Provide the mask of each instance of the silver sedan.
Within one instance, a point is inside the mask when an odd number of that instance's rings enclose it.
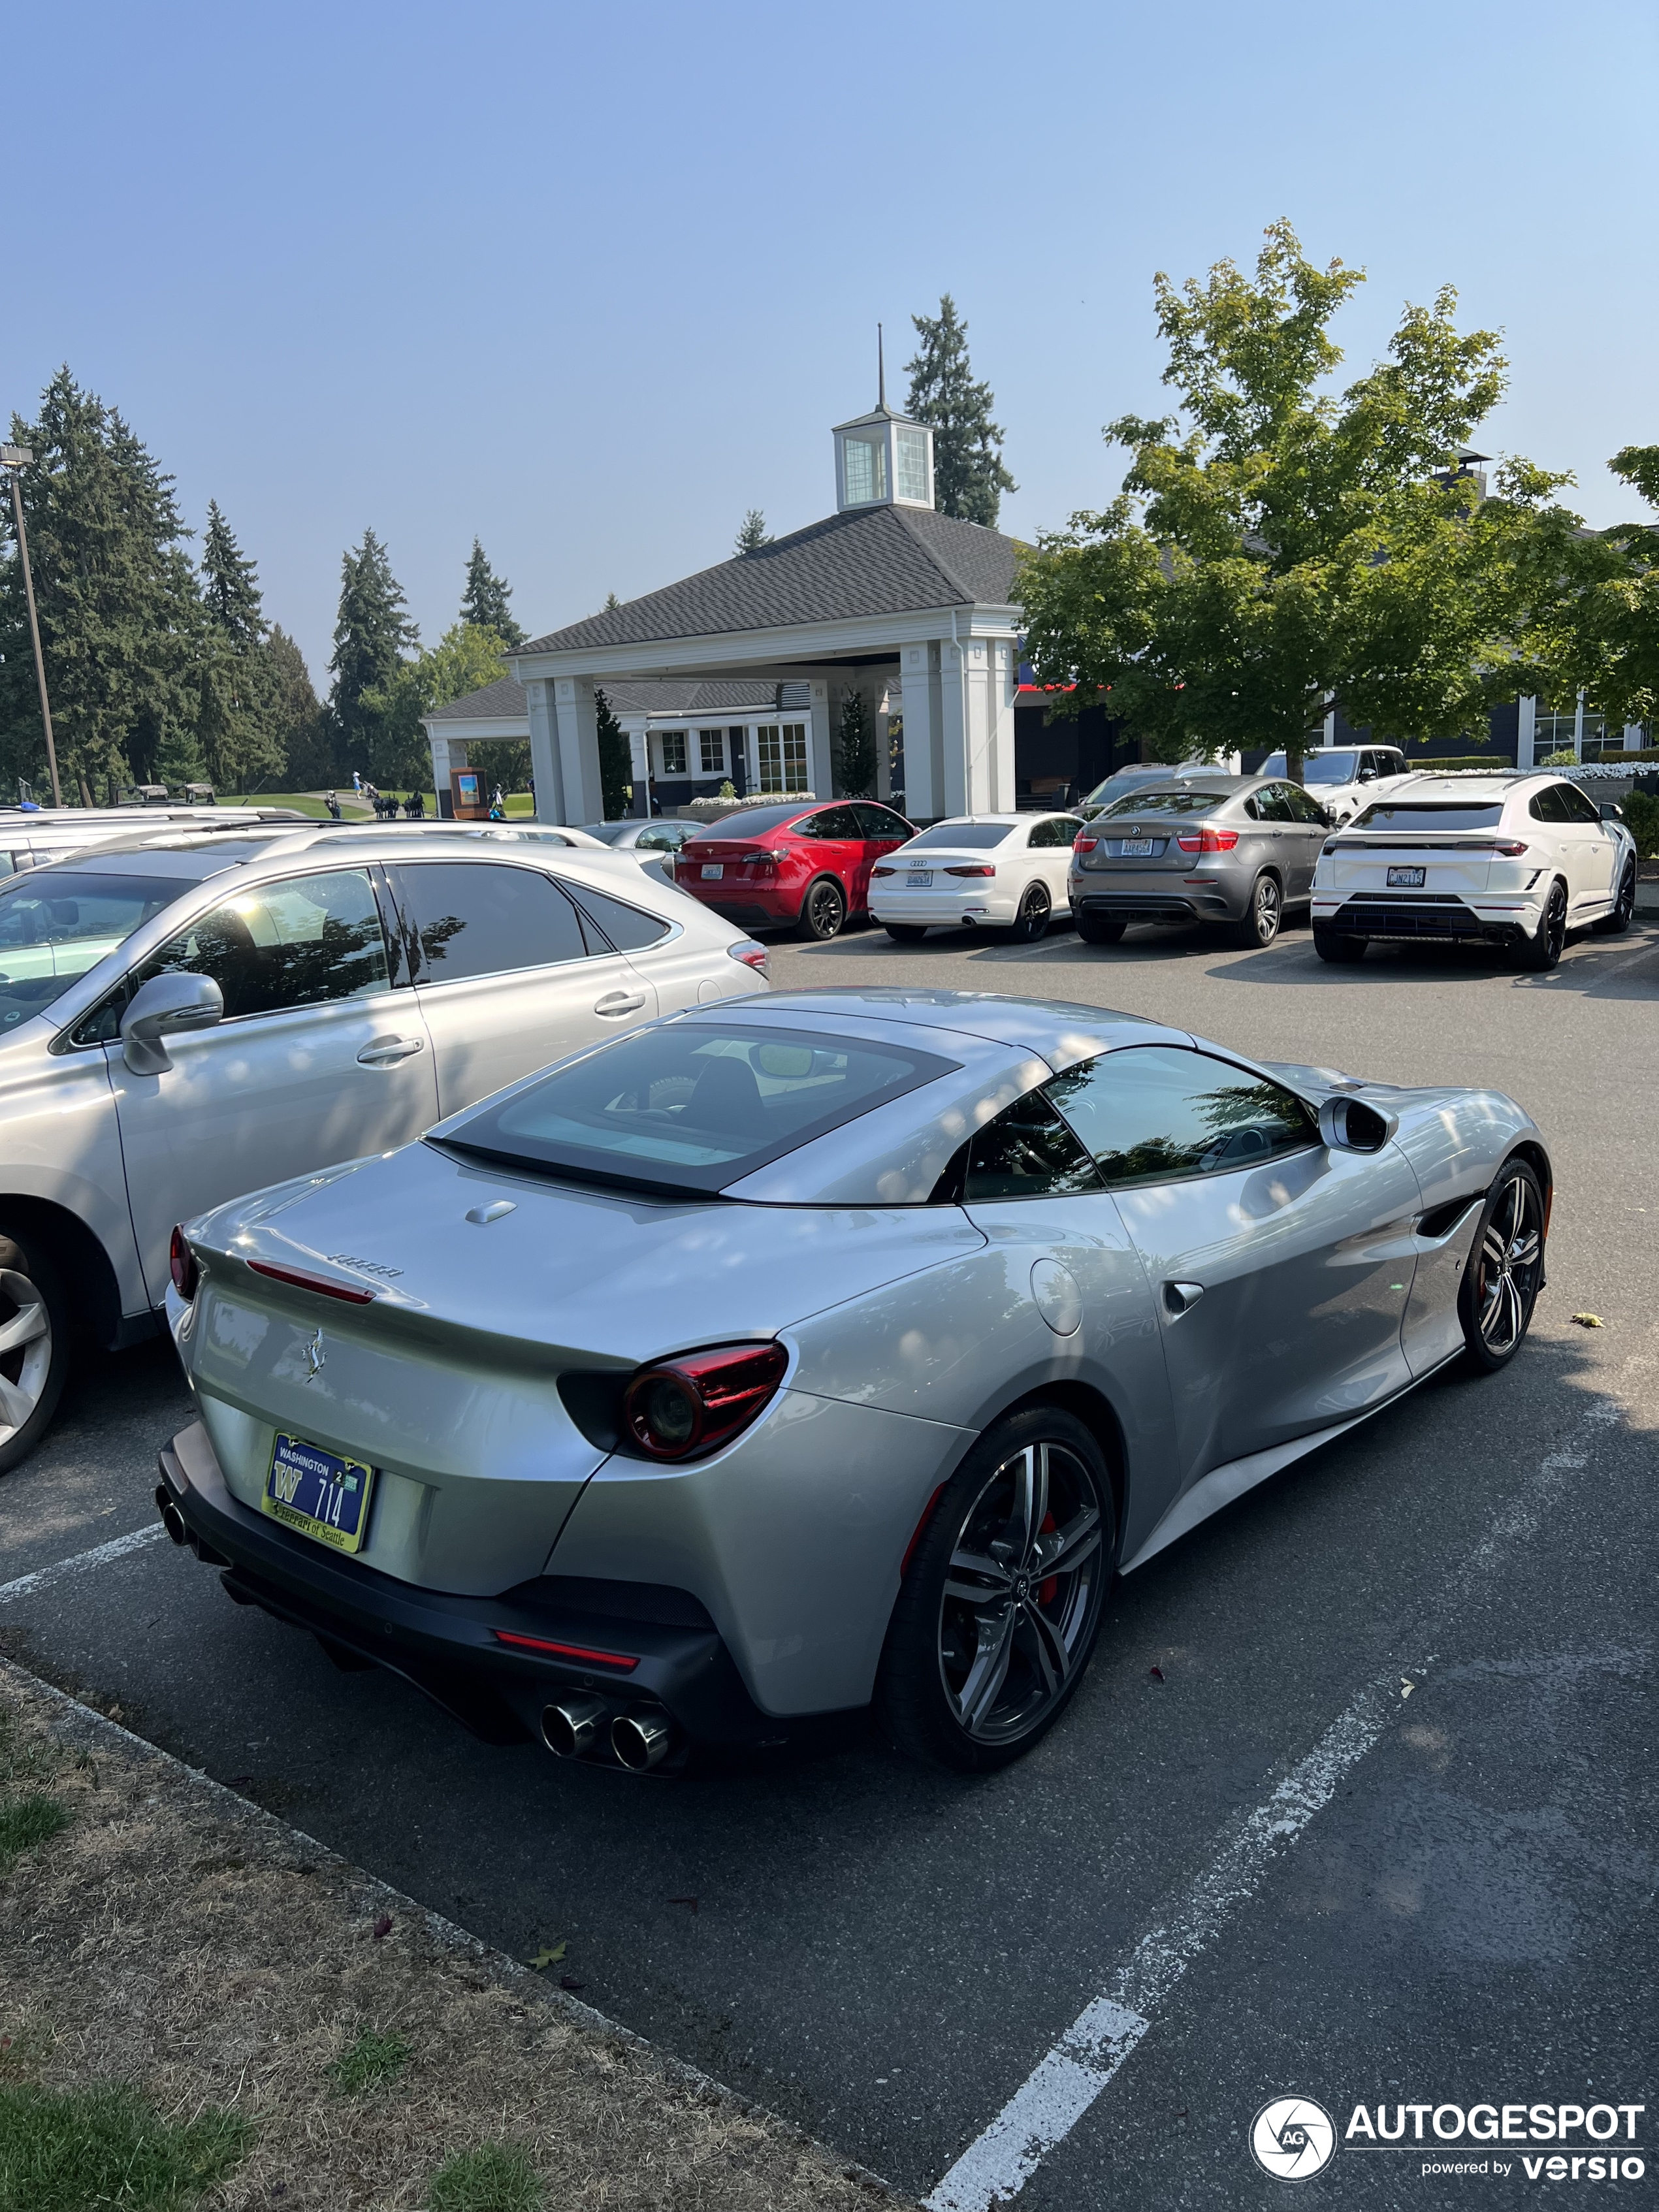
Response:
[[[398,1670],[484,1735],[643,1767],[681,1759],[693,1741],[775,1744],[811,1716],[872,1705],[892,1741],[921,1758],[971,1771],[1025,1752],[1064,1710],[1095,1645],[1105,1591],[1225,1504],[1457,1360],[1491,1374],[1517,1352],[1542,1283],[1552,1168],[1528,1115],[1498,1093],[1370,1085],[1321,1068],[1261,1065],[1176,1030],[1081,1006],[896,988],[799,994],[698,1008],[570,1058],[439,1126],[422,1142],[219,1209],[175,1237],[170,1322],[201,1418],[163,1453],[158,1503],[170,1534],[222,1569],[230,1595],[316,1632],[343,1662]]]

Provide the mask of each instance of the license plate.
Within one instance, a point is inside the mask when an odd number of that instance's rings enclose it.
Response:
[[[1387,871],[1387,888],[1419,888],[1424,886],[1425,880],[1425,868],[1422,866],[1389,866]]]
[[[1119,840],[1118,850],[1120,857],[1152,857],[1161,848],[1161,842],[1155,842],[1152,838]]]
[[[914,870],[906,874],[907,887],[931,888],[933,872],[930,870]]]
[[[712,864],[703,863],[701,867],[701,878],[705,880],[718,880],[723,877],[723,864]]]
[[[365,1463],[330,1453],[295,1436],[279,1432],[275,1437],[270,1466],[261,1501],[262,1510],[283,1525],[339,1551],[356,1553],[362,1543],[374,1470]]]

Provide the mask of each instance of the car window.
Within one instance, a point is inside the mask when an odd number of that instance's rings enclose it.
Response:
[[[1376,834],[1430,832],[1449,832],[1498,827],[1502,819],[1503,805],[1501,800],[1437,801],[1401,798],[1375,802],[1357,817],[1350,827]]]
[[[864,835],[856,810],[848,805],[823,810],[802,825],[803,833],[818,838],[838,840],[861,840]]]
[[[634,849],[674,850],[684,839],[675,836],[665,824],[653,823],[641,830],[634,842]]]
[[[1031,848],[1049,849],[1070,846],[1083,824],[1071,817],[1058,817],[1036,822],[1030,829],[1028,842]]]
[[[1098,819],[1127,815],[1167,815],[1189,817],[1208,813],[1223,805],[1232,793],[1195,787],[1151,788],[1131,793],[1103,809]]]
[[[1598,809],[1584,793],[1576,786],[1565,782],[1554,787],[1565,820],[1583,823],[1599,823],[1601,818]]]
[[[1290,787],[1273,784],[1259,788],[1245,801],[1246,811],[1257,819],[1272,823],[1284,823],[1298,819],[1293,811],[1289,799]]]
[[[580,960],[588,951],[575,909],[553,880],[536,869],[499,864],[437,862],[400,866],[392,871],[406,940],[413,954],[413,981],[434,984]]]
[[[991,850],[1003,844],[1012,835],[1016,825],[1002,823],[946,822],[937,824],[911,838],[905,848],[907,854],[921,850],[937,849]]]
[[[1102,1179],[1074,1132],[1041,1090],[1030,1092],[987,1125],[970,1142],[963,1190],[963,1202],[1008,1199],[1029,1199],[1099,1190]]]
[[[1558,784],[1546,787],[1533,793],[1528,803],[1528,813],[1532,818],[1554,824],[1561,824],[1570,819],[1564,803],[1564,787]]]
[[[854,810],[862,825],[861,833],[864,837],[874,840],[908,839],[911,834],[910,825],[891,811],[879,805],[866,803],[857,805]]]
[[[585,884],[567,887],[586,918],[595,922],[616,951],[630,951],[650,945],[667,935],[672,926],[664,919],[606,894],[598,892]]]
[[[0,1034],[40,1012],[136,930],[175,901],[189,886],[176,880],[86,873],[56,867],[46,872],[27,872],[9,881],[0,898]]]
[[[1308,793],[1293,786],[1280,787],[1282,802],[1288,811],[1290,819],[1325,827],[1326,818],[1322,808]]]
[[[1304,754],[1304,779],[1309,786],[1343,785],[1355,780],[1360,758],[1354,750],[1322,748]],[[1260,773],[1270,776],[1283,776],[1287,771],[1287,762],[1283,751],[1271,755],[1262,764]]]
[[[227,1021],[386,992],[391,988],[387,951],[370,877],[362,870],[337,870],[248,888],[203,915],[135,968],[128,980],[131,989],[163,973],[186,972],[210,975],[221,988]]]
[[[788,829],[791,834],[805,834],[810,821],[817,817],[803,815],[799,803],[789,806],[741,807],[718,821],[702,825],[687,824],[690,843],[703,839],[714,841],[750,836],[759,833]]]
[[[1136,1047],[1103,1055],[1052,1080],[1045,1088],[1097,1164],[1109,1188],[1184,1179],[1255,1165],[1316,1142],[1318,1127],[1312,1110],[1282,1085],[1200,1053],[1179,1048]]]

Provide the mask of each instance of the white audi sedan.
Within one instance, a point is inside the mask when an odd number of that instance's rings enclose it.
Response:
[[[1018,942],[1040,939],[1055,914],[1069,915],[1068,872],[1073,840],[1085,825],[1076,813],[1015,813],[969,814],[939,822],[917,835],[872,867],[868,909],[896,943],[918,943],[930,927],[994,928]]]
[[[1568,930],[1589,926],[1611,935],[1627,928],[1633,911],[1638,873],[1634,841],[1614,805],[1597,805],[1574,783],[1549,772],[1414,775],[1325,841],[1316,871],[1311,906],[1315,948],[1322,959],[1340,964],[1359,961],[1369,942],[1483,943],[1515,950],[1526,967],[1541,971],[1559,963]]]

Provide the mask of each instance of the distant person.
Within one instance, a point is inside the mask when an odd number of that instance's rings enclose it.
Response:
[[[360,771],[353,770],[353,776],[354,793],[361,799],[362,788]]]
[[[342,809],[335,792],[331,790],[325,798],[325,804],[328,813],[332,819],[337,821],[343,818]]]

